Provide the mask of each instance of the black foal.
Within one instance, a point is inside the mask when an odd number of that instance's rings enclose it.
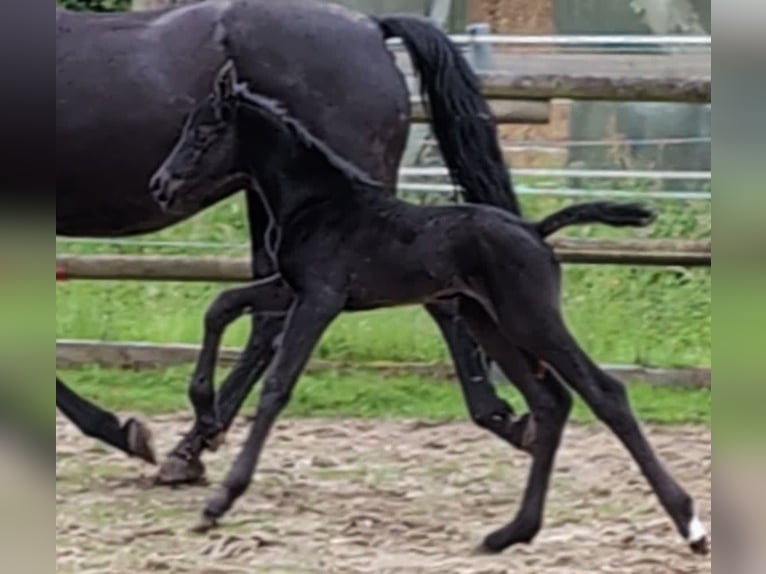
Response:
[[[514,520],[485,539],[484,548],[496,552],[516,543],[531,541],[542,525],[544,503],[555,456],[572,402],[568,390],[556,380],[549,367],[580,395],[626,446],[676,525],[695,551],[707,551],[706,533],[695,513],[693,499],[669,474],[651,448],[631,410],[623,385],[602,371],[578,345],[566,327],[560,311],[560,267],[552,250],[542,238],[567,225],[596,221],[615,225],[647,225],[654,215],[639,206],[599,202],[568,207],[535,224],[500,209],[474,205],[418,207],[379,192],[380,185],[331,150],[274,101],[255,94],[236,82],[233,65],[224,68],[216,92],[189,117],[178,143],[156,175],[155,188],[161,188],[163,197],[195,194],[205,180],[238,168],[256,176],[263,190],[278,189],[288,180],[296,187],[291,194],[261,193],[279,228],[270,249],[276,266],[274,276],[221,295],[207,314],[205,340],[191,394],[198,419],[213,441],[219,430],[212,387],[215,354],[223,328],[242,312],[254,310],[288,314],[282,338],[270,369],[246,443],[219,491],[210,499],[204,510],[202,528],[212,526],[247,488],[271,426],[289,400],[295,384],[321,334],[341,312],[455,299],[475,338],[525,396],[535,423],[534,443],[524,446],[526,424],[510,434],[517,445],[531,448],[533,461],[522,504]],[[284,297],[283,282],[290,286],[292,297]]]

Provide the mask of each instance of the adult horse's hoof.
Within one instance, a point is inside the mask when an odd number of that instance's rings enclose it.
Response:
[[[169,486],[187,484],[200,484],[205,482],[205,467],[199,458],[186,459],[173,454],[170,454],[163,463],[155,479],[155,483],[159,485]]]
[[[127,433],[128,447],[130,451],[130,455],[141,459],[150,464],[154,465],[157,463],[156,454],[153,445],[152,432],[144,423],[137,419],[132,418],[125,422],[124,427]]]

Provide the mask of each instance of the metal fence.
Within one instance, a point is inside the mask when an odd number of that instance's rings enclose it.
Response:
[[[709,53],[705,64],[705,50],[709,50],[711,37],[695,36],[486,36],[474,33],[452,37],[463,46],[478,68],[482,68],[482,78],[494,97],[532,98],[522,114],[517,106],[507,114],[508,121],[519,122],[531,119],[537,124],[550,118],[548,97],[578,97],[631,100],[637,99],[710,101]],[[149,239],[92,240],[57,238],[57,277],[64,279],[183,280],[245,281],[248,277],[247,259],[200,258],[187,254],[211,250],[230,256],[248,250],[245,236],[240,243],[221,244],[196,241],[164,241]],[[617,168],[570,162],[566,157],[562,167],[522,168],[512,170],[519,195],[574,197],[639,197],[672,201],[709,201],[711,197],[711,175],[709,169]],[[709,266],[711,259],[711,241],[558,241],[557,249],[566,262]],[[617,145],[636,149],[665,146],[710,145],[710,134],[667,133],[659,137],[644,135],[617,138],[587,137],[570,132],[569,137],[557,140],[531,139],[506,141],[504,147],[510,154],[535,152],[544,155],[563,151],[569,157],[573,151],[600,149]],[[433,165],[438,155],[428,127],[419,124],[411,129],[410,145],[401,169],[399,191],[428,196],[456,196],[444,165]],[[608,50],[610,46],[634,52],[626,57],[631,63],[624,66],[604,53],[567,61],[582,66],[564,70],[565,60],[545,53],[535,57],[524,54],[525,69],[511,73],[483,68],[490,62],[501,67],[519,62],[518,57],[487,52],[486,46],[537,48],[552,46],[580,52]],[[185,254],[181,257],[79,256],[65,253],[74,244],[95,242],[123,247],[175,249]],[[92,342],[60,341],[58,347],[70,363],[80,359],[99,362],[99,352],[104,360],[136,350],[132,343],[102,343]],[[703,53],[691,59],[645,60],[640,74],[634,70],[641,57],[634,53],[658,45]],[[709,369],[680,372],[653,371],[658,381],[682,378],[691,379],[697,384],[709,385]],[[625,181],[661,183],[660,189],[626,189],[614,182]],[[651,369],[629,366],[610,366],[614,370],[643,369],[645,376]],[[665,61],[668,67],[648,73],[658,61]],[[191,351],[171,351],[167,351],[175,360]],[[686,64],[695,66],[691,76],[683,71]],[[573,182],[599,182],[595,185],[573,185]],[[156,358],[158,350],[140,350]],[[411,77],[410,86],[416,95],[416,82]],[[551,72],[550,62],[561,67]],[[593,82],[595,76],[605,81]]]

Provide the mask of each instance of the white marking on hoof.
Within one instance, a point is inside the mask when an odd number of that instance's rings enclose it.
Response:
[[[689,544],[693,545],[698,543],[707,537],[707,530],[697,516],[695,515],[691,521],[688,528],[688,536],[687,540]]]

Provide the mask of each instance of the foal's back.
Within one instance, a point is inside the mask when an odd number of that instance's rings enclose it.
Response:
[[[347,283],[350,296],[348,309],[367,309],[394,305],[415,304],[459,294],[485,294],[490,278],[531,272],[530,267],[548,267],[552,260],[552,251],[533,227],[513,214],[494,207],[469,204],[445,206],[417,206],[394,198],[378,195],[356,203],[342,213],[347,224],[335,226],[334,230],[324,230],[316,235],[318,241],[327,241],[327,233],[335,233],[333,258],[328,262],[331,268],[342,269],[348,278]]]

